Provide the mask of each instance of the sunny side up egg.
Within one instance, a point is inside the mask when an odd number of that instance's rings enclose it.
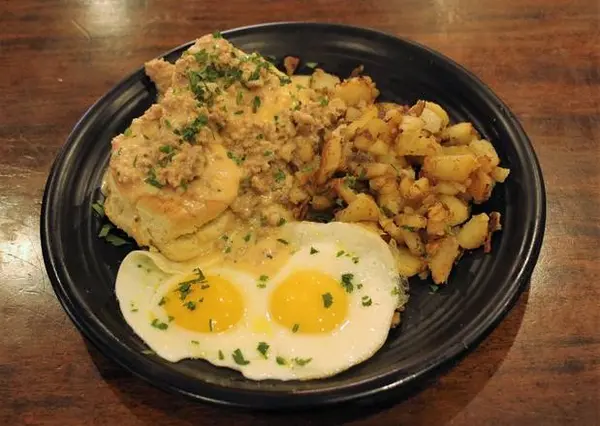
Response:
[[[169,261],[159,254],[145,251],[133,251],[125,258],[119,270],[116,283],[116,294],[125,320],[156,354],[172,362],[187,358],[202,358],[213,364],[238,370],[246,377],[254,380],[275,379],[281,380],[322,378],[336,374],[371,357],[385,343],[395,309],[405,300],[403,284],[397,272],[394,259],[386,244],[375,234],[357,225],[338,223],[323,224],[301,222],[284,225],[279,239],[291,248],[291,256],[273,276],[254,275],[237,268],[235,264],[220,265],[196,263],[195,268]]]

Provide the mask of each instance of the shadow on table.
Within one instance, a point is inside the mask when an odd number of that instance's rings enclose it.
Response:
[[[502,364],[518,333],[526,308],[529,292],[526,288],[505,319],[496,329],[483,339],[476,349],[472,349],[458,359],[434,372],[417,387],[409,390],[390,391],[374,398],[311,411],[298,411],[282,413],[255,412],[232,408],[209,405],[164,392],[145,383],[103,356],[95,347],[87,343],[88,351],[100,374],[131,412],[143,422],[149,424],[180,424],[185,425],[208,424],[231,424],[247,426],[282,424],[287,426],[302,425],[333,425],[362,420],[374,424],[443,425],[450,421],[474,399]]]

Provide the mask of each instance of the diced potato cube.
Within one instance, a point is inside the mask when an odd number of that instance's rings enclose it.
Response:
[[[474,154],[476,155],[477,159],[481,166],[481,170],[487,173],[489,173],[498,165],[500,161],[498,156],[493,146],[489,141],[485,140],[473,140],[469,145],[469,147]]]
[[[425,157],[422,171],[435,179],[460,182],[463,182],[468,179],[470,174],[480,166],[474,155],[444,155]]]
[[[463,249],[475,249],[483,245],[488,234],[488,229],[489,217],[484,213],[475,215],[467,222],[461,228],[457,235],[458,242]]]
[[[450,215],[448,221],[448,225],[455,226],[460,224],[466,221],[469,217],[469,208],[467,204],[461,200],[453,196],[447,195],[440,195],[439,198],[442,203],[448,208]]]
[[[379,93],[370,77],[363,76],[347,79],[335,87],[334,92],[334,96],[341,98],[345,102],[347,106],[355,106],[362,102],[367,104],[371,104],[379,94]]]
[[[344,209],[337,212],[335,216],[336,220],[341,222],[378,221],[379,217],[379,208],[373,199],[369,195],[363,194],[357,194],[356,198]]]
[[[472,140],[477,138],[478,134],[471,123],[463,122],[448,127],[443,130],[441,134],[441,138],[449,145],[468,145]]]
[[[491,174],[492,177],[496,182],[503,183],[509,175],[510,171],[509,169],[500,167],[495,167]]]
[[[456,237],[449,235],[444,238],[440,241],[436,251],[429,259],[429,268],[431,271],[433,281],[437,284],[443,283],[447,280],[453,265],[460,252],[459,245]]]
[[[334,90],[336,85],[340,84],[340,79],[336,76],[325,72],[321,69],[318,68],[310,77],[309,87],[313,89],[319,91],[325,91],[329,92]]]

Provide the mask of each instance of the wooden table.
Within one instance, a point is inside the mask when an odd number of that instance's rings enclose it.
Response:
[[[113,0],[47,1],[23,0],[2,3],[0,14],[0,305],[3,329],[0,339],[0,425],[193,425],[339,424],[390,425],[600,425],[600,267],[598,262],[600,242],[600,35],[600,3],[596,0],[434,0],[430,2],[390,0],[178,1]],[[548,218],[544,246],[529,288],[499,327],[473,352],[429,388],[393,406],[367,411],[339,411],[286,415],[251,414],[191,402],[159,391],[135,378],[86,345],[57,302],[45,272],[40,249],[38,226],[43,185],[54,157],[75,122],[98,97],[149,58],[207,32],[266,21],[305,20],[341,22],[370,27],[414,39],[444,53],[476,73],[514,110],[531,138],[541,162],[547,186]]]

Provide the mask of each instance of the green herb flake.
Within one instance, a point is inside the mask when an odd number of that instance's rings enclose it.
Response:
[[[127,128],[123,133],[126,137],[128,137],[132,136],[132,132],[131,128]]]
[[[356,286],[358,290],[362,289],[363,288],[363,284],[362,283],[358,283]]]
[[[440,286],[433,284],[432,283],[429,287],[430,291],[430,293],[435,293],[440,290]]]
[[[319,102],[321,106],[327,106],[329,102],[328,98],[326,97],[321,97],[320,99],[319,97]]]
[[[246,234],[243,238],[243,239],[245,242],[249,242],[251,238],[251,233]]]
[[[320,252],[319,251],[313,247],[311,245],[310,251],[310,255],[316,254]]]
[[[278,238],[276,241],[280,243],[285,245],[289,245],[289,242],[288,241],[284,239]]]
[[[273,176],[276,182],[279,183],[283,182],[286,178],[286,177],[285,173],[281,170],[279,170],[273,174]]]
[[[354,264],[358,264],[360,259],[358,258],[360,257],[354,256],[356,257],[352,257],[352,261]]]
[[[336,253],[336,257],[338,257],[338,258],[344,255],[345,253],[345,251],[343,250],[341,250]]]
[[[191,340],[191,344],[195,345],[199,345],[199,341],[195,340]]]
[[[257,346],[257,351],[264,357],[262,358],[268,359],[267,352],[270,346],[265,342],[259,342]]]
[[[363,307],[367,307],[372,305],[372,299],[368,296],[362,296],[361,300],[362,304]]]
[[[261,100],[259,96],[255,96],[253,99],[252,104],[252,110],[255,114],[260,107],[261,105]]]
[[[158,303],[158,306],[162,306],[165,305],[168,300],[166,297],[162,297]]]
[[[174,148],[172,146],[168,145],[164,145],[159,147],[159,151],[163,153],[168,154],[172,153],[174,150]]]
[[[169,323],[173,321],[174,319],[174,317],[169,315],[168,317],[168,321]]]
[[[151,323],[151,326],[160,330],[164,330],[168,329],[168,324],[160,321],[159,320],[155,318]]]
[[[187,301],[189,302],[185,303],[185,306],[188,310],[193,311],[196,309],[196,303],[192,301]]]
[[[101,218],[103,218],[105,215],[104,209],[103,205],[98,202],[94,202],[96,203],[92,203],[91,207],[94,212]]]
[[[281,217],[276,225],[280,227],[286,224],[287,222],[285,218]]]
[[[218,354],[218,359],[220,360],[224,360],[224,355],[221,349],[220,351],[219,349]]]
[[[287,364],[287,363],[286,359],[280,356],[277,356],[276,359],[276,363],[279,365],[283,366]]]
[[[242,105],[243,101],[243,96],[244,98],[243,90],[242,92],[241,90],[237,92],[236,99],[236,104],[238,105]]]
[[[329,308],[332,305],[333,301],[333,297],[330,292],[323,294],[322,295],[323,304],[325,308]]]
[[[403,229],[404,229],[410,232],[415,232],[416,230],[416,228],[406,225],[403,225],[399,226]]]
[[[279,77],[280,83],[280,85],[283,86],[291,83],[292,82],[291,78],[290,78],[286,76],[281,76]]]
[[[242,110],[237,110],[239,111],[235,111],[234,114],[236,115],[240,115],[244,113],[244,111]]]
[[[229,246],[225,248],[224,252],[226,253],[230,253],[232,249],[231,248],[230,246]]]
[[[217,30],[213,32],[213,35],[212,33],[214,39],[221,39],[222,37],[222,35],[220,31]]]
[[[354,278],[354,274],[350,273],[344,273],[346,274],[342,274],[341,281],[342,286],[343,286],[347,293],[352,293],[354,286],[353,282],[352,282]]]
[[[210,332],[213,332],[213,319],[209,319],[208,322]]]
[[[293,359],[294,363],[299,366],[304,366],[311,362],[312,360],[312,358],[297,358],[297,357]]]
[[[306,62],[305,65],[307,68],[314,69],[318,66],[318,63],[316,62]]]
[[[246,360],[243,355],[240,349],[238,348],[233,352],[232,357],[235,363],[239,365],[247,365],[251,362],[247,360]]]
[[[98,237],[103,238],[104,238],[108,235],[110,231],[113,227],[112,225],[107,223],[103,225],[98,234]]]
[[[396,296],[400,294],[399,288],[397,286],[395,287],[391,290],[391,295]]]
[[[124,239],[116,235],[112,234],[109,233],[104,239],[105,239],[105,241],[116,247],[123,246],[121,245],[131,244],[130,241]]]
[[[240,157],[236,156],[235,154],[230,151],[227,151],[227,154],[228,158],[235,162],[239,167],[246,159],[246,156],[244,155]]]
[[[160,189],[164,186],[162,183],[157,180],[156,173],[155,171],[152,167],[148,172],[147,178],[145,179],[145,183],[147,183],[150,185]]]
[[[208,117],[204,114],[200,114],[195,120],[186,126],[180,129],[175,129],[174,133],[179,136],[185,141],[191,144],[195,144],[195,138],[202,128],[208,124]]]
[[[264,135],[261,133],[257,135],[256,139],[258,140],[262,140],[264,139]]]
[[[294,324],[292,328],[292,332],[295,333],[298,331],[300,326],[298,325],[300,324]]]
[[[264,157],[265,155],[265,157],[273,155],[273,151],[269,150],[265,150],[263,154]]]

